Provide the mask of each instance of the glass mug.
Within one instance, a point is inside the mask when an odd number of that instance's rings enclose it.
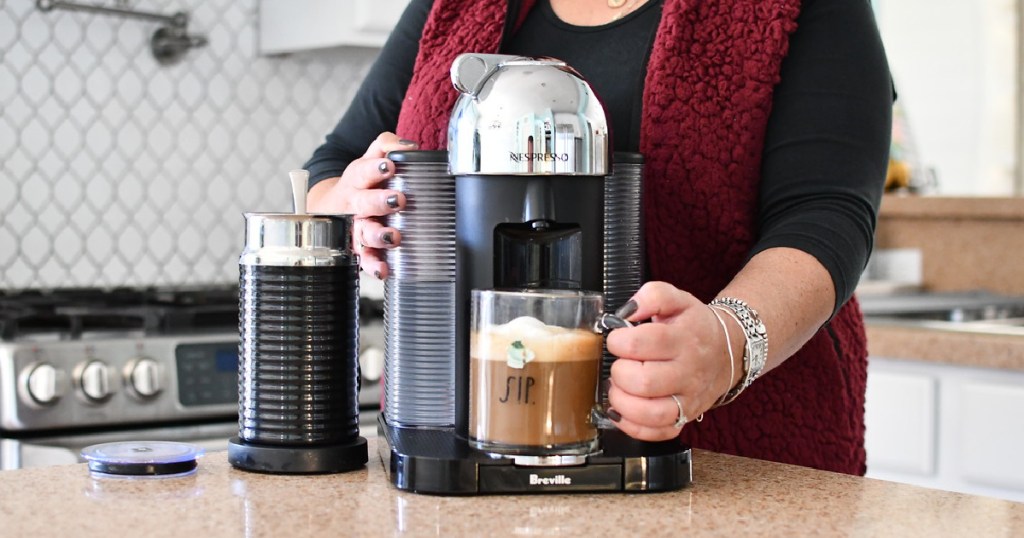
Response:
[[[471,290],[471,309],[469,419],[469,440],[472,447],[496,454],[537,456],[582,455],[594,453],[598,446],[598,429],[595,423],[600,417],[597,398],[604,340],[602,329],[625,325],[625,321],[603,314],[603,298],[601,293],[541,289],[527,291]]]

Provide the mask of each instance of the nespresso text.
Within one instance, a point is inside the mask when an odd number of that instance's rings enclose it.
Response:
[[[552,153],[548,152],[538,153],[527,153],[509,152],[510,161],[517,163],[522,162],[550,162],[554,161],[565,162],[569,161],[569,153]]]

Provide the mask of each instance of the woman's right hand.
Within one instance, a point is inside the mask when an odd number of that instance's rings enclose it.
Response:
[[[379,279],[387,278],[389,272],[383,251],[400,245],[401,235],[397,229],[383,225],[378,218],[403,210],[406,202],[404,194],[398,191],[380,188],[381,183],[394,176],[395,163],[385,157],[389,151],[418,149],[416,142],[401,139],[393,133],[387,132],[380,134],[369,147],[362,157],[351,162],[340,177],[330,178],[319,182],[311,188],[307,196],[307,208],[310,213],[349,214],[354,215],[353,238],[353,249],[360,257],[360,265],[363,270]]]

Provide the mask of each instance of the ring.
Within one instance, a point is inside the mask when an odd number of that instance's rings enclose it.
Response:
[[[674,428],[680,428],[684,426],[688,421],[687,417],[685,416],[682,404],[680,400],[674,393],[671,397],[675,403],[678,409],[678,417],[673,425]]]

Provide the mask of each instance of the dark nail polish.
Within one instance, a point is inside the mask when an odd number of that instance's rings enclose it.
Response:
[[[379,280],[383,280],[381,272],[378,270],[379,271],[374,271],[374,276]]]
[[[416,146],[419,145],[415,142],[411,140],[405,139],[401,139],[397,142],[401,145],[408,146]]]
[[[378,166],[378,170],[383,174],[387,174],[389,170],[387,162],[382,161]]]
[[[381,234],[381,241],[388,245],[393,245],[394,239],[393,232],[388,231]]]
[[[603,314],[600,319],[602,328],[608,331],[621,328],[633,327],[633,325],[627,321],[614,315]]]
[[[612,408],[608,408],[606,412],[607,417],[614,422],[619,422],[622,418],[621,414]]]
[[[627,318],[636,313],[638,309],[638,305],[635,301],[631,299],[620,307],[615,313],[615,316],[622,318]]]
[[[398,195],[391,195],[386,199],[386,203],[389,208],[395,209],[399,207]]]

